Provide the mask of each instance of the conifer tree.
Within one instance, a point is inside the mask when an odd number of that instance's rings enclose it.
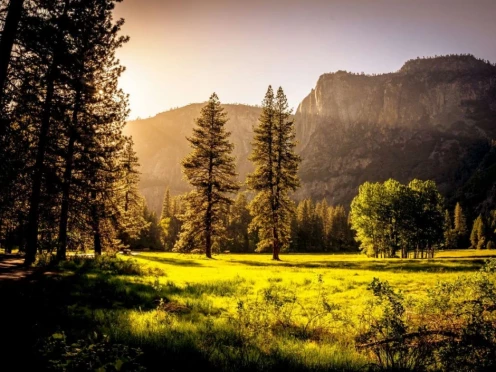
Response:
[[[228,231],[228,242],[231,248],[230,251],[236,251],[247,252],[250,250],[251,242],[249,229],[249,225],[251,221],[251,215],[248,206],[249,204],[245,193],[239,193],[230,209]]]
[[[120,173],[117,188],[117,202],[119,210],[119,238],[127,245],[131,244],[131,240],[137,239],[142,231],[149,227],[150,223],[146,222],[142,211],[145,209],[145,202],[138,189],[139,177],[138,167],[139,167],[138,159],[134,150],[132,138],[124,138],[124,147],[120,156]]]
[[[473,226],[470,237],[471,247],[471,248],[476,249],[481,249],[485,247],[486,240],[485,231],[485,226],[484,221],[481,215],[479,215],[474,221]]]
[[[183,171],[186,179],[194,189],[186,198],[186,206],[180,238],[175,247],[176,251],[186,251],[203,246],[206,256],[210,259],[212,254],[213,239],[219,239],[224,233],[225,229],[223,212],[227,206],[232,204],[231,194],[239,189],[239,185],[236,179],[235,162],[232,153],[234,146],[229,140],[230,133],[225,128],[227,117],[215,92],[210,98],[206,105],[202,108],[200,117],[196,121],[196,126],[193,130],[193,135],[188,138],[193,151],[182,161]]]
[[[451,249],[455,247],[455,245],[456,241],[451,218],[450,214],[448,210],[445,210],[444,228],[445,248],[447,249]]]
[[[294,191],[299,187],[299,180],[297,174],[300,159],[295,153],[295,138],[294,123],[291,119],[291,112],[288,106],[287,100],[282,88],[278,89],[276,98],[270,85],[262,104],[262,111],[258,125],[255,129],[252,154],[250,158],[255,164],[256,168],[254,172],[250,174],[247,181],[250,189],[256,192],[256,196],[249,206],[253,217],[251,227],[259,232],[260,241],[257,246],[258,252],[268,249],[272,250],[273,259],[279,260],[280,250],[288,248],[291,234],[291,222],[294,211],[294,204],[289,197],[289,192]]]
[[[468,230],[467,225],[466,218],[461,206],[458,202],[455,207],[454,214],[454,231],[456,235],[457,241],[457,247],[460,248],[464,245],[466,248]]]
[[[454,229],[457,234],[462,235],[466,235],[467,231],[467,228],[466,219],[460,204],[458,202],[455,207],[454,216]]]
[[[172,216],[172,206],[170,192],[168,186],[165,192],[162,207],[161,216],[161,220],[163,220]]]

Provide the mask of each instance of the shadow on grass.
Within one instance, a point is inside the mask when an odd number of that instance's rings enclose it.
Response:
[[[397,272],[467,272],[477,270],[484,264],[485,260],[478,257],[477,259],[467,260],[454,259],[452,260],[447,259],[427,260],[385,260],[381,261],[375,260],[351,261],[308,261],[304,262],[272,261],[268,260],[264,262],[247,260],[233,261],[234,263],[251,266],[262,267],[281,267],[304,268],[316,268],[360,270],[380,271]]]
[[[144,260],[160,263],[173,265],[177,266],[188,267],[208,267],[208,265],[205,265],[196,261],[185,259],[170,258],[162,257],[155,257],[143,255],[141,255],[137,258]]]

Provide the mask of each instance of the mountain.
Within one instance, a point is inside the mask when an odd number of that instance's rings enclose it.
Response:
[[[326,197],[329,203],[348,206],[361,184],[367,181],[383,181],[391,177],[405,183],[414,178],[435,180],[443,194],[452,200],[461,200],[472,205],[484,205],[486,209],[495,202],[496,180],[496,152],[492,143],[496,136],[496,66],[468,55],[409,60],[398,72],[379,75],[354,74],[341,71],[322,75],[312,91],[300,104],[295,114],[295,123],[299,144],[297,149],[303,159],[300,171],[302,187],[295,195],[297,199],[309,197],[319,200]],[[189,189],[182,177],[180,163],[190,150],[186,138],[190,133],[203,104],[192,105],[162,113],[152,118],[130,122],[126,125],[125,134],[133,136],[140,161],[142,174],[141,189],[151,209],[159,213],[165,187],[169,186],[173,194],[183,193]],[[224,105],[230,119],[226,127],[232,132],[240,180],[244,181],[246,175],[252,167],[248,159],[254,126],[257,122],[261,108],[243,105]]]
[[[484,169],[492,171],[491,164],[487,164],[491,151],[491,141],[496,138],[496,66],[468,55],[409,60],[398,72],[374,76],[353,74],[342,71],[322,75],[312,91],[299,106],[296,113],[297,136],[300,142],[299,151],[303,159],[301,170],[302,188],[297,192],[297,197],[327,198],[330,203],[348,205],[357,192],[359,185],[366,181],[383,181],[391,177],[405,183],[414,178],[435,180],[445,196],[452,197],[461,191],[469,181],[473,185],[474,174]],[[488,188],[495,181],[494,177],[483,177]]]
[[[166,186],[170,188],[173,195],[181,194],[189,190],[187,183],[183,180],[181,170],[181,160],[191,151],[186,137],[191,135],[195,120],[200,115],[200,111],[204,104],[192,104],[187,106],[162,113],[147,119],[128,122],[124,130],[124,134],[132,136],[135,144],[135,149],[139,158],[141,175],[140,189],[147,201],[149,208],[159,214]],[[237,160],[237,166],[240,180],[244,181],[247,173],[252,170],[248,157],[251,150],[250,144],[253,134],[253,127],[257,122],[261,109],[257,107],[244,105],[229,104],[224,106],[228,115],[229,120],[225,127],[232,133],[232,141],[235,146],[234,154]]]

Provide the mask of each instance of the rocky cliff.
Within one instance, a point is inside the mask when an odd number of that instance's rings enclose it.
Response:
[[[435,180],[443,193],[449,197],[469,180],[489,151],[491,140],[496,138],[496,67],[472,56],[449,56],[409,61],[396,73],[373,76],[352,74],[343,71],[322,75],[315,88],[298,107],[296,114],[297,136],[300,142],[299,151],[303,159],[301,170],[302,188],[297,192],[297,197],[327,198],[330,203],[348,205],[357,192],[358,186],[366,181],[382,181],[391,177],[403,182],[416,178]]]
[[[159,214],[166,186],[170,188],[173,196],[188,191],[188,186],[182,177],[180,162],[191,151],[186,137],[191,135],[195,119],[199,116],[202,104],[191,104],[191,105],[159,114],[152,118],[128,122],[123,133],[132,136],[135,143],[135,148],[141,164],[141,180],[140,189],[147,201],[149,208]],[[256,107],[244,105],[224,105],[229,119],[226,127],[232,134],[231,139],[235,146],[234,154],[237,160],[237,166],[240,180],[244,181],[247,173],[252,169],[248,157],[251,150],[250,144],[253,134],[253,127],[257,122],[261,109]]]

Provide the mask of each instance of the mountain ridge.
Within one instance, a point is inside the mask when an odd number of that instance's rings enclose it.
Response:
[[[452,198],[470,180],[491,148],[491,142],[496,136],[496,65],[469,55],[412,59],[406,62],[398,71],[379,75],[356,74],[343,71],[321,74],[315,87],[299,104],[294,117],[298,143],[297,150],[303,158],[300,171],[302,185],[295,198],[327,199],[330,203],[348,205],[364,181],[383,181],[391,177],[405,183],[414,178],[434,179],[445,196]],[[203,104],[197,103],[158,114],[154,117],[128,123],[124,133],[133,136],[141,163],[142,178],[141,189],[153,211],[159,212],[164,190],[168,185],[174,195],[189,190],[181,175],[180,161],[190,151],[186,139]],[[247,157],[250,152],[254,126],[261,111],[261,107],[241,104],[224,104],[230,120],[226,126],[232,133],[240,180],[253,168]],[[483,169],[492,168],[486,164]]]

